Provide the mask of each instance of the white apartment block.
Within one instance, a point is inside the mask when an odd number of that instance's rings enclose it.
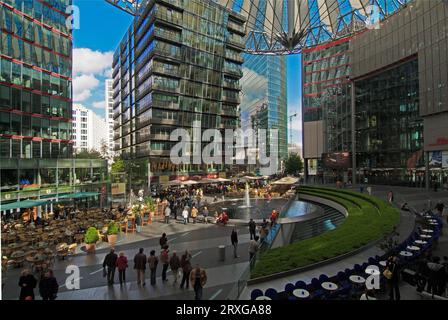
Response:
[[[114,154],[114,131],[113,126],[114,128],[113,109],[113,79],[107,79],[105,82],[105,112],[106,120],[108,127],[108,139],[109,153],[112,157]]]
[[[72,134],[72,139],[74,142],[74,148],[75,152],[95,150],[100,152],[103,141],[108,143],[108,127],[105,120],[87,108],[79,104],[73,104],[73,111]]]

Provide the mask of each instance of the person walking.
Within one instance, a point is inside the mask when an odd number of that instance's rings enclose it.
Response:
[[[182,254],[181,261],[181,266],[183,274],[182,279],[180,286],[181,289],[183,289],[185,283],[188,290],[189,286],[190,273],[192,269],[191,262],[191,254],[190,254],[187,249],[183,255]]]
[[[442,201],[439,200],[436,205],[435,208],[437,211],[439,217],[442,218],[443,213],[445,205],[444,207],[444,203],[443,205]]]
[[[207,277],[205,269],[200,268],[199,265],[195,265],[197,266],[191,271],[190,276],[190,282],[192,287],[193,287],[195,294],[195,300],[201,300],[202,298],[202,292],[207,280]]]
[[[390,276],[387,279],[389,286],[390,291],[389,292],[389,296],[390,300],[400,300],[400,292],[399,288],[400,274],[400,270],[398,262],[398,258],[395,256],[391,256],[387,261],[386,265],[386,269],[390,272]]]
[[[167,278],[167,272],[169,265],[170,260],[169,255],[169,251],[167,246],[165,246],[160,255],[160,260],[162,264],[162,280],[163,282],[168,281]]]
[[[137,284],[140,285],[145,286],[145,274],[147,258],[145,254],[143,253],[144,249],[140,248],[138,253],[135,255],[134,260],[134,268],[137,272]]]
[[[168,240],[166,234],[167,233],[163,233],[161,238],[159,239],[159,243],[161,247],[161,249],[165,249],[164,248],[167,244]]]
[[[168,224],[169,224],[170,214],[171,216],[171,210],[169,205],[167,205],[167,207],[165,209],[165,223]]]
[[[103,262],[103,268],[105,271],[107,267],[107,273],[105,272],[107,276],[107,281],[110,286],[114,283],[114,278],[117,260],[118,258],[117,254],[114,251],[114,249],[111,249],[109,254],[106,255]]]
[[[155,255],[155,250],[152,250],[148,259],[148,263],[150,271],[150,282],[153,287],[156,283],[156,271],[159,260]]]
[[[249,227],[250,236],[250,240],[252,240],[256,235],[256,225],[255,221],[251,218],[248,225]]]
[[[188,215],[189,215],[187,207],[184,207],[183,212],[182,210],[182,215],[184,222],[185,226],[188,222]]]
[[[388,199],[389,203],[393,203],[394,199],[394,193],[391,191],[389,191],[388,194]]]
[[[196,221],[198,214],[198,210],[194,205],[191,210],[191,216],[193,220],[193,223],[196,223]]]
[[[128,260],[123,251],[121,251],[117,260],[117,263],[116,263],[119,275],[119,278],[120,286],[124,283],[126,282],[126,277],[125,272],[126,274],[126,268],[128,268]]]
[[[238,235],[236,230],[234,229],[233,228],[231,235],[231,242],[234,249],[234,258],[238,258],[239,256],[237,255],[238,239]]]
[[[23,300],[30,299],[31,296],[31,300],[34,300],[35,298],[34,290],[37,284],[37,282],[36,278],[32,275],[28,269],[26,269],[22,271],[21,276],[19,279],[19,283],[18,284],[21,289],[20,292],[19,300]]]
[[[255,238],[251,240],[250,239],[249,246],[249,251],[250,261],[251,265],[253,265],[255,258],[254,258],[259,248],[259,244],[258,243],[259,237],[257,236],[255,236]]]
[[[169,264],[173,274],[174,279],[173,281],[173,285],[175,285],[177,283],[178,279],[180,264],[181,265],[179,257],[177,255],[176,251],[173,251],[172,256],[170,259]]]
[[[204,206],[203,210],[204,222],[206,225],[208,222],[208,218],[209,212],[207,206]]]
[[[268,230],[267,227],[261,226],[260,229],[259,234],[260,240],[260,244],[263,243],[264,239],[266,238],[268,234]]]
[[[39,292],[43,300],[54,300],[56,299],[59,287],[58,283],[54,275],[52,270],[48,270],[44,275],[40,281],[39,284]]]

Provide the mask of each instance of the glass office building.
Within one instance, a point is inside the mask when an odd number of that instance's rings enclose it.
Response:
[[[78,166],[73,159],[73,150],[71,138],[72,100],[71,92],[72,80],[72,34],[66,23],[67,18],[66,9],[71,4],[71,0],[26,1],[12,0],[3,0],[0,4],[0,167],[1,199],[9,201],[31,197],[38,197],[42,194],[49,195],[72,191],[78,181],[102,181],[107,173],[102,160],[94,161],[78,161]]]
[[[115,53],[113,62],[114,134],[115,148],[125,159],[132,160],[133,167],[142,184],[147,178],[148,168],[152,172],[155,183],[174,176],[203,175],[207,173],[217,173],[224,170],[223,166],[196,164],[187,164],[175,165],[170,161],[170,150],[178,142],[170,141],[170,134],[174,129],[183,128],[189,131],[191,136],[195,125],[202,130],[213,128],[219,129],[224,133],[224,129],[234,129],[239,125],[240,82],[243,59],[240,55],[244,48],[244,19],[238,14],[227,10],[213,2],[204,0],[172,0],[168,1],[156,0],[148,2],[140,17],[136,18],[121,42]]]
[[[243,98],[241,106],[241,114],[242,128],[265,129],[274,129],[278,130],[278,152],[280,160],[286,159],[288,154],[287,149],[287,85],[286,56],[276,56],[245,54],[244,57],[242,85],[243,94]]]
[[[333,166],[325,165],[322,160],[322,154],[332,155],[351,151],[351,86],[349,77],[351,71],[350,54],[349,50],[350,38],[346,38],[304,50],[302,56],[303,91],[302,102],[304,137],[304,155],[306,172],[310,176],[311,180],[320,181],[324,178],[330,180],[344,176],[348,181],[348,167],[343,167],[341,163]]]

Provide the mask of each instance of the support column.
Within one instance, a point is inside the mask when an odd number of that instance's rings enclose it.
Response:
[[[430,189],[430,178],[429,161],[429,152],[426,151],[425,154],[425,189],[428,190]]]
[[[352,149],[352,185],[354,185],[357,183],[356,166],[357,168],[356,159],[356,132],[355,128],[356,124],[355,105],[355,82],[351,80],[351,137],[352,143],[351,141]]]

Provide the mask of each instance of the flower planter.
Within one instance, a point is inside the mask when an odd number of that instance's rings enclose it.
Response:
[[[89,253],[95,253],[96,248],[96,244],[94,243],[92,244],[86,244],[86,252]]]
[[[112,234],[107,236],[108,242],[110,246],[114,246],[116,244],[118,236],[117,234]]]

